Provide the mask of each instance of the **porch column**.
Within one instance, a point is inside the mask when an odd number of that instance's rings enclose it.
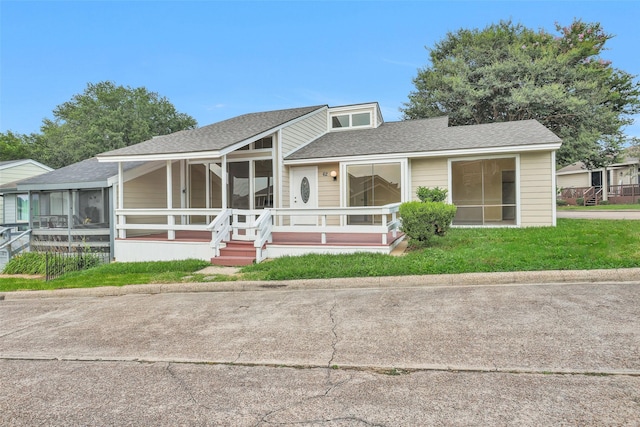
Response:
[[[609,181],[608,177],[609,171],[606,166],[605,166],[602,173],[602,185],[603,185],[602,189],[603,201],[608,201]]]
[[[222,184],[221,182],[222,190],[221,194],[222,200],[222,209],[227,209],[228,207],[227,199],[228,185],[227,161],[227,156],[223,154],[222,161]]]
[[[118,182],[117,187],[118,197],[118,204],[117,209],[124,209],[124,186],[123,167],[122,162],[118,162]],[[126,224],[126,219],[124,215],[117,215],[117,224],[123,226]],[[118,233],[118,237],[122,239],[126,238],[126,229],[119,229]]]
[[[172,189],[172,164],[171,160],[166,160],[166,170],[167,192],[167,209],[171,210],[173,208]],[[175,230],[172,228],[175,224],[175,217],[170,212],[167,216],[167,223],[169,227],[167,234],[168,234],[168,240],[175,240]]]
[[[204,163],[205,171],[205,207],[208,211],[211,207],[211,163]],[[212,221],[210,215],[206,215],[206,224],[208,225]]]
[[[181,209],[187,208],[186,182],[186,169],[185,165],[186,161],[184,160],[180,160],[180,205]],[[181,225],[187,224],[187,216],[183,215],[181,218]]]

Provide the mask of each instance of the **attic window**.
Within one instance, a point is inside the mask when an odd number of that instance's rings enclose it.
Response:
[[[347,114],[335,115],[331,117],[331,125],[332,129],[348,128],[361,127],[369,127],[371,124],[371,113],[367,112],[361,113],[353,113]]]
[[[350,116],[348,115],[342,115],[338,116],[333,116],[332,119],[332,127],[334,128],[338,128],[349,127],[350,125]]]
[[[270,136],[258,140],[254,142],[254,149],[268,149],[273,147],[273,138]]]

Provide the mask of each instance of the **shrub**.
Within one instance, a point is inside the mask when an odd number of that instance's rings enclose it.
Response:
[[[30,252],[26,252],[12,258],[6,265],[3,271],[6,274],[23,274],[44,275],[46,270],[46,261],[44,253]]]
[[[443,202],[446,200],[448,191],[447,189],[442,189],[438,187],[431,188],[420,186],[417,190],[417,195],[419,199],[423,202]]]
[[[603,200],[599,202],[599,205],[608,205],[611,203],[607,200]]]
[[[440,236],[444,236],[448,230],[455,215],[457,207],[441,202],[423,202],[413,201],[401,204],[399,210],[400,215],[402,219],[402,226],[401,230],[412,239],[426,245],[435,235]]]
[[[584,206],[584,198],[577,198],[576,201],[576,205],[580,206]]]
[[[559,206],[567,206],[568,204],[569,203],[565,200],[559,199],[556,200],[556,205]]]

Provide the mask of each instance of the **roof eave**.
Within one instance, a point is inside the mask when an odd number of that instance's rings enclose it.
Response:
[[[420,152],[384,153],[380,154],[328,157],[284,160],[284,165],[292,165],[312,163],[332,163],[344,161],[348,161],[370,159],[391,159],[443,157],[452,156],[458,157],[465,156],[528,152],[543,151],[554,151],[560,148],[561,142],[556,143],[548,143],[519,146],[491,147],[466,149],[440,150]]]

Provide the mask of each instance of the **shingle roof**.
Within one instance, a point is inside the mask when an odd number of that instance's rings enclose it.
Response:
[[[561,143],[561,139],[537,121],[530,120],[475,125],[446,127],[446,117],[396,122],[388,122],[375,129],[354,130],[328,133],[287,157],[287,160],[317,159],[331,157],[344,157],[401,153],[411,153],[498,147],[519,146],[536,144]]]
[[[108,179],[118,174],[118,163],[100,163],[95,157],[43,174],[22,180],[17,183],[20,188],[25,186],[34,187],[41,185],[46,185],[47,187],[56,186],[63,188],[73,188],[83,183],[98,183],[103,182],[106,187]],[[141,165],[145,162],[123,162],[123,169],[126,171]]]
[[[221,150],[234,144],[248,139],[326,106],[324,105],[246,114],[196,129],[179,131],[175,133],[157,137],[141,143],[100,154],[99,158],[107,158],[111,156],[130,156],[156,154],[184,153]]]

